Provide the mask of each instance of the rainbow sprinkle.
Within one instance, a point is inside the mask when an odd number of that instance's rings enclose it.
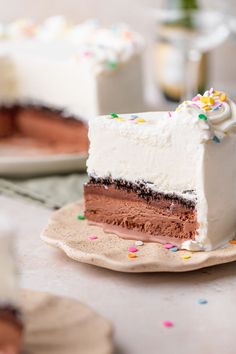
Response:
[[[115,61],[108,61],[107,63],[107,67],[112,70],[116,69],[118,67],[118,63]]]
[[[96,235],[92,235],[87,237],[91,240],[96,240],[98,237]]]
[[[77,216],[78,221],[79,220],[85,220],[85,216],[80,214]]]
[[[174,325],[174,323],[172,321],[166,320],[162,322],[163,326],[167,328],[173,327]]]
[[[145,121],[145,119],[141,118],[137,118],[135,121],[139,123],[144,123]]]
[[[113,112],[114,113],[110,113],[110,116],[113,118],[118,118],[119,117],[118,114]]]
[[[173,247],[169,250],[172,252],[177,252],[178,250],[178,248],[177,247]]]
[[[199,94],[192,98],[192,107],[195,107],[203,110],[206,112],[213,111],[217,110],[222,107],[222,105],[226,100],[227,102],[227,95],[223,92],[218,91],[211,88],[211,89],[205,92],[204,95]],[[177,107],[176,111],[179,111],[181,107],[179,107],[181,106]],[[200,117],[199,117],[201,119],[205,119]]]
[[[128,248],[128,251],[132,253],[134,253],[138,251],[139,250],[135,247],[132,246]]]
[[[135,241],[135,246],[143,246],[144,244],[144,242],[139,240],[137,241]]]
[[[131,117],[125,118],[127,117],[123,118],[125,117],[120,117],[118,113],[113,112],[109,114],[108,118],[110,118],[114,119],[119,122],[123,122],[140,123],[144,123],[147,121],[143,118],[138,116],[139,115],[133,114],[129,116]]]
[[[212,142],[219,143],[221,142],[219,138],[215,135],[214,136],[212,140],[214,141]]]
[[[133,259],[137,258],[137,255],[133,253],[128,253],[128,258]]]
[[[189,255],[183,255],[180,257],[184,260],[187,260],[191,258],[191,256]]]
[[[208,303],[207,299],[203,298],[199,298],[197,302],[199,303],[197,304],[207,304]]]
[[[206,120],[208,119],[206,115],[202,114],[199,114],[198,118],[202,120],[208,121]]]

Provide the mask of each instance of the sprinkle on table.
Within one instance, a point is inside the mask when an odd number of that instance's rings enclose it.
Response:
[[[128,258],[132,259],[137,258],[137,255],[134,253],[128,253]]]
[[[95,235],[91,235],[87,237],[91,240],[95,240],[99,238]]]
[[[197,300],[198,304],[207,304],[208,303],[207,299],[203,298],[200,298]]]
[[[163,326],[167,328],[173,327],[174,325],[174,323],[172,321],[166,320],[162,322]]]
[[[144,123],[145,121],[145,119],[143,118],[137,118],[135,121],[138,123]]]
[[[132,246],[128,248],[128,251],[132,253],[138,252],[138,249],[136,247]]]
[[[139,240],[138,240],[136,241],[135,242],[135,246],[143,246],[144,244],[144,242]]]
[[[85,216],[81,214],[80,213],[77,217],[78,220],[85,220]]]
[[[185,255],[181,255],[181,257],[183,260],[187,260],[191,258],[191,256],[186,254]]]
[[[212,142],[219,143],[221,142],[219,138],[215,135],[214,136],[212,140],[214,141]]]
[[[131,114],[131,118],[134,119],[138,118],[138,115],[134,114]]]
[[[114,119],[119,122],[124,122],[126,120],[124,118],[120,117]]]

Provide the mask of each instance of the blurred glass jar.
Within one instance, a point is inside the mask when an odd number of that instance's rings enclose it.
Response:
[[[167,100],[175,102],[178,102],[185,97],[186,86],[185,77],[187,68],[186,67],[186,53],[184,49],[181,45],[176,44],[180,38],[186,36],[194,30],[194,23],[192,20],[190,10],[199,10],[200,8],[197,0],[166,0],[162,10],[162,22],[157,24],[158,34],[157,32],[155,47],[155,71],[157,83],[162,93]],[[207,64],[208,62],[207,53],[202,53],[196,64],[195,73],[195,77],[190,79],[195,81],[194,84],[198,92],[203,93],[208,85],[208,75]],[[166,15],[168,11],[172,11],[172,13],[168,13],[168,17]]]

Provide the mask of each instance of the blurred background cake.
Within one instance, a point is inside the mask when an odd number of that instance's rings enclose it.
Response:
[[[140,109],[143,105],[142,60],[143,39],[140,35],[130,29],[127,25],[119,24],[104,28],[95,20],[90,20],[80,24],[72,24],[62,16],[54,16],[41,23],[37,24],[30,20],[20,20],[2,26],[0,48],[0,71],[1,75],[0,86],[1,117],[0,136],[5,137],[15,133],[14,142],[19,141],[21,136],[28,137],[37,141],[44,141],[51,144],[55,151],[68,152],[86,152],[88,147],[87,134],[87,122],[90,117],[115,111],[119,112]]]
[[[14,251],[14,232],[8,219],[1,215],[0,216],[0,352],[3,353],[16,354],[20,353],[23,331],[23,325],[19,302],[18,281],[15,256]]]

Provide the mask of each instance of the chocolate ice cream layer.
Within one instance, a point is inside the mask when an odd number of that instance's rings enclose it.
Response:
[[[185,240],[194,239],[198,225],[194,200],[187,199],[175,195],[159,193],[146,187],[144,183],[139,185],[117,180],[113,181],[106,179],[97,180],[92,178],[84,187],[85,201],[85,216],[90,222],[101,224],[106,231],[113,232],[124,238],[133,239],[138,239],[143,241],[158,242],[164,243],[171,242],[177,245]]]

